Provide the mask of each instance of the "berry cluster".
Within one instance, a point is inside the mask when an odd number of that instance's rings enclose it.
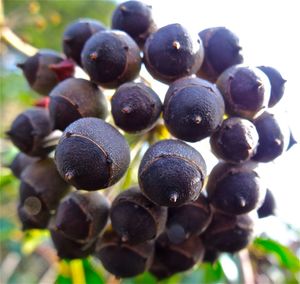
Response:
[[[253,233],[253,211],[261,218],[274,214],[275,204],[271,191],[265,188],[256,167],[258,163],[271,162],[294,143],[288,127],[269,109],[278,103],[284,94],[284,80],[278,71],[271,67],[253,67],[242,65],[243,59],[238,37],[225,27],[209,28],[193,35],[179,23],[158,28],[153,20],[150,7],[138,1],[129,1],[119,5],[113,12],[111,30],[93,19],[82,19],[69,24],[63,35],[63,55],[47,50],[42,50],[19,65],[33,90],[49,97],[43,107],[33,107],[18,115],[7,134],[20,152],[11,165],[12,172],[21,180],[18,213],[24,230],[34,228],[48,228],[59,258],[83,258],[91,254],[100,259],[106,270],[118,277],[131,277],[148,270],[158,278],[165,278],[175,273],[187,270],[202,261],[214,262],[222,252],[235,253],[250,244]],[[138,165],[138,183],[110,198],[97,190],[115,187],[130,167],[130,147],[126,139],[132,135],[143,140],[144,154]],[[208,174],[204,157],[190,144],[206,138],[210,139],[211,150],[220,161]],[[143,64],[153,79],[169,85],[163,100],[139,74]],[[159,126],[168,128],[170,139],[152,140]],[[75,66],[85,71],[90,80],[74,77]],[[54,130],[63,131],[58,144],[52,143]],[[111,99],[106,94],[106,89],[115,89]],[[109,114],[112,118],[109,123],[105,121]]]

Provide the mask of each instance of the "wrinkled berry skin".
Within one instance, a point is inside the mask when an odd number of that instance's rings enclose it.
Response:
[[[204,59],[203,63],[197,73],[197,76],[203,78],[212,82],[215,82],[221,73],[226,69],[234,65],[239,64],[243,62],[243,57],[241,54],[241,48],[239,44],[239,40],[237,36],[232,32],[228,29],[224,27],[214,27],[200,31],[199,36],[203,42],[204,50]]]
[[[212,213],[210,206],[206,197],[201,193],[197,200],[188,202],[181,206],[177,207],[172,207],[168,208],[167,234],[169,239],[172,243],[180,243],[186,239],[192,234],[196,235],[200,235],[208,226],[211,221]]]
[[[144,51],[144,62],[147,69],[154,78],[164,83],[168,84],[182,77],[197,73],[202,63],[204,55],[204,50],[202,44],[202,42],[199,37],[193,37],[184,27],[179,24],[171,24],[161,28],[149,36],[145,44]]]
[[[276,105],[282,98],[284,94],[285,87],[285,83],[286,81],[279,72],[279,71],[272,67],[264,66],[258,66],[257,68],[264,72],[267,76],[270,82],[271,86],[271,92],[270,99],[268,103],[268,107],[272,107]]]
[[[141,60],[139,48],[133,39],[123,31],[113,30],[108,31],[102,31],[97,33],[90,37],[88,41],[87,41],[81,54],[81,58],[83,67],[90,77],[92,81],[105,88],[115,88],[125,82],[133,80],[138,76],[141,66]]]
[[[209,249],[213,249],[221,252],[225,252],[234,253],[246,247],[251,242],[253,234],[253,228],[254,224],[252,218],[247,215],[247,214],[235,216],[233,215],[229,215],[219,212],[215,212],[211,223],[205,232],[201,237],[205,246]]]
[[[36,161],[30,165],[25,168],[21,175],[20,194],[20,202],[22,206],[29,197],[35,197],[39,199],[41,203],[45,205],[48,210],[56,210],[57,207],[60,201],[69,191],[70,187],[60,176],[57,170],[53,158],[48,158]]]
[[[97,117],[102,119],[106,118],[108,112],[106,99],[104,95],[97,85],[87,80],[78,78],[70,78],[61,82],[51,91],[50,96],[49,112],[52,124],[54,129],[64,130],[69,125],[73,122],[83,117]]]
[[[276,202],[273,194],[268,188],[266,192],[265,198],[262,204],[258,209],[257,211],[259,219],[260,218],[264,218],[273,215],[275,215],[276,206]]]
[[[138,1],[127,1],[118,5],[114,11],[112,17],[112,23],[111,25],[112,29],[122,30],[129,34],[136,42],[142,48],[145,42],[149,35],[156,31],[156,26],[153,20],[152,15],[152,7]]]
[[[122,242],[121,238],[117,234],[117,233],[111,230],[107,230],[98,241],[96,249],[95,256],[100,259],[105,269],[117,277],[127,278],[128,277],[132,277],[142,273],[149,268],[153,258],[154,250],[154,243],[150,241],[134,245],[124,242]]]
[[[21,152],[19,152],[15,157],[10,166],[10,168],[15,177],[19,178],[20,180],[23,170],[29,165],[30,165],[36,161],[37,161],[38,158],[34,157],[31,157]]]
[[[97,237],[107,224],[110,206],[108,200],[104,196],[97,192],[75,191],[65,197],[58,206],[55,219],[55,226],[59,232],[63,234],[66,237],[74,241],[87,243],[93,240]]]
[[[49,67],[53,64],[58,64],[65,59],[58,53],[54,51],[50,50],[41,50],[34,55],[30,57],[23,63],[16,65],[22,69],[24,75],[28,83],[33,90],[42,95],[48,95],[54,87],[60,81],[54,71]]]
[[[218,163],[212,170],[206,187],[208,198],[212,205],[216,208],[228,214],[238,215],[247,213],[260,206],[265,195],[266,190],[263,186],[260,178],[255,168],[256,165],[251,163],[245,163],[236,165],[228,163]]]
[[[239,163],[244,162],[248,160],[255,154],[258,143],[258,134],[256,128],[254,124],[248,120],[237,117],[232,117],[223,121],[222,126],[212,134],[210,138],[210,143],[212,151],[217,157],[225,161],[233,163]]]
[[[48,110],[44,108],[34,107],[29,109],[18,115],[12,123],[11,128],[7,133],[12,143],[24,153],[30,156],[37,157],[41,157],[45,156],[52,151],[54,147],[44,147],[44,138],[50,134],[52,130],[50,118]]]
[[[152,145],[146,152],[140,164],[138,174],[140,187],[143,193],[154,203],[158,205],[170,207],[175,206],[179,206],[189,201],[197,199],[203,186],[204,179],[206,175],[206,164],[200,153],[192,147],[182,141],[176,140],[162,140]]]
[[[124,137],[119,133],[117,129],[112,126],[101,119],[88,117],[77,120],[68,126],[65,130],[56,148],[55,159],[58,170],[61,176],[68,182],[78,189],[91,190],[96,190],[106,188],[116,183],[123,176],[129,165],[130,159],[130,154],[129,147]]]
[[[82,243],[66,238],[63,234],[58,231],[54,229],[50,229],[50,233],[51,239],[54,245],[57,254],[60,259],[74,259],[85,258],[94,253],[96,245],[96,240],[86,243]]]
[[[211,83],[205,80],[198,78],[186,78],[179,79],[171,84],[165,96],[164,105],[163,116],[166,127],[173,136],[179,139],[190,142],[197,142],[207,137],[221,125],[224,113],[224,101],[218,89]]]
[[[268,105],[271,89],[269,80],[265,74],[260,70],[258,68],[239,65],[235,65],[225,70],[218,78],[216,84],[223,96],[225,104],[226,113],[233,116],[238,116],[250,119],[256,116],[264,110]]]
[[[156,241],[156,246],[155,257],[159,259],[167,268],[171,272],[173,273],[185,271],[193,267],[199,260],[200,263],[204,255],[204,247],[201,239],[196,235],[192,235],[181,243],[179,244],[173,244],[168,238],[167,234],[163,233]]]
[[[167,217],[167,208],[155,205],[142,194],[139,188],[130,188],[120,193],[114,200],[111,207],[110,216],[113,229],[119,234],[122,240],[134,244],[141,243],[156,238],[165,228]]]
[[[79,66],[82,66],[81,61],[81,53],[86,42],[93,34],[99,31],[106,30],[105,26],[100,22],[96,20],[92,19],[80,19],[73,22],[67,26],[64,32],[63,37],[63,50],[65,54],[68,58],[72,58]]]
[[[289,144],[290,135],[290,131],[284,117],[276,116],[273,113],[265,112],[252,121],[253,122],[257,130],[259,137],[259,144],[256,153],[252,159],[258,162],[269,162],[280,156],[287,148]]]
[[[162,104],[159,97],[151,88],[147,86],[143,83],[135,83],[131,82],[122,84],[116,91],[113,96],[111,101],[112,113],[114,120],[115,124],[124,131],[132,133],[145,132],[153,128],[155,124],[159,117],[162,110]]]

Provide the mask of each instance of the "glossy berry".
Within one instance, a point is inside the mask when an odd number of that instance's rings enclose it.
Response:
[[[200,153],[192,147],[182,141],[176,140],[162,140],[151,146],[146,152],[140,164],[138,174],[140,187],[143,193],[153,202],[158,205],[171,207],[174,206],[179,206],[189,201],[197,199],[203,186],[203,184],[206,174],[206,164]]]
[[[138,275],[142,273],[149,268],[153,258],[154,248],[153,242],[146,242],[135,245],[132,245],[128,243],[122,242],[120,237],[117,234],[117,233],[111,230],[107,230],[99,240],[97,244],[95,256],[100,259],[102,264],[107,271],[118,277],[124,278],[128,277],[132,277]]]
[[[123,175],[129,166],[130,158],[129,146],[123,136],[114,127],[102,120],[97,118],[81,118],[68,126],[65,130],[56,148],[55,157],[57,167],[59,172],[64,179],[78,189],[91,190],[96,190],[105,188],[110,186],[117,182]]]
[[[208,198],[214,207],[226,213],[236,215],[248,213],[259,206],[265,195],[265,189],[262,185],[262,183],[258,174],[255,170],[253,164],[245,163],[238,165],[227,163],[218,163],[212,170],[210,174],[206,189],[207,190]]]
[[[275,215],[276,206],[276,202],[273,194],[268,188],[266,192],[265,198],[262,204],[258,209],[257,211],[259,219],[260,218],[264,218],[273,215]]]
[[[115,30],[108,31],[102,31],[95,34],[87,41],[81,54],[81,58],[83,67],[90,77],[92,81],[106,88],[115,88],[125,82],[130,81],[135,79],[139,73],[141,66],[140,50],[134,40],[124,32]]]
[[[33,163],[38,160],[38,158],[29,156],[21,152],[19,152],[15,157],[10,166],[10,168],[15,177],[20,178],[23,171],[27,166],[32,164]]]
[[[204,255],[204,247],[202,242],[200,238],[196,235],[192,235],[184,241],[179,244],[174,244],[170,241],[165,233],[157,239],[156,244],[155,256],[167,267],[169,271],[173,273],[185,271],[193,267],[197,262],[201,261]]]
[[[202,233],[208,226],[211,220],[212,214],[207,198],[201,193],[197,200],[188,202],[181,206],[168,208],[167,234],[169,239],[172,243],[180,243],[186,239],[193,234],[198,235]]]
[[[82,242],[88,242],[96,238],[104,228],[108,220],[109,210],[109,202],[104,196],[97,192],[74,191],[65,197],[58,206],[55,219],[55,226],[59,232],[63,234],[66,237],[75,241]]]
[[[149,36],[145,44],[144,51],[144,62],[147,69],[154,78],[164,83],[170,83],[175,80],[185,76],[188,76],[197,72],[201,65],[203,60],[204,54],[202,43],[199,37],[193,37],[181,24],[171,24],[161,28]]]
[[[50,229],[50,235],[57,254],[60,259],[74,259],[85,258],[94,253],[96,245],[96,240],[86,243],[82,243],[71,240],[67,238],[61,233],[60,232],[53,229]]]
[[[84,45],[89,38],[95,33],[106,29],[102,23],[98,21],[93,19],[89,19],[85,18],[86,19],[80,19],[73,22],[68,25],[65,29],[63,36],[63,50],[65,54],[68,58],[72,58],[79,66],[82,66],[81,61],[81,53],[83,49]]]
[[[267,107],[270,96],[270,83],[266,75],[262,71],[257,68],[252,68],[239,65],[235,65],[225,70],[219,77],[216,83],[223,96],[227,114],[239,116],[246,118],[252,118]]]
[[[162,104],[159,97],[151,88],[147,86],[143,83],[134,83],[130,82],[121,85],[116,91],[113,96],[111,101],[112,113],[114,120],[115,124],[120,128],[127,132],[131,132],[135,133],[137,132],[146,131],[154,127],[155,124],[159,117],[162,110]]]
[[[213,133],[210,138],[210,143],[212,151],[217,157],[228,162],[235,163],[239,163],[244,162],[248,160],[255,154],[259,139],[257,131],[255,125],[251,122],[249,120],[237,117],[231,117],[225,120],[224,120],[220,128]]]
[[[166,126],[170,133],[177,138],[190,142],[194,142],[199,141],[207,137],[221,125],[224,113],[224,101],[218,89],[210,82],[197,78],[182,78],[171,84],[165,97],[163,116]]]
[[[201,237],[203,240],[205,247],[217,250],[221,252],[226,252],[233,253],[238,251],[244,248],[249,244],[252,239],[253,233],[253,220],[247,215],[229,215],[219,212],[215,212],[211,224],[205,232]]]
[[[208,80],[212,82],[216,81],[220,74],[228,68],[234,65],[239,64],[243,62],[243,57],[241,54],[241,48],[239,44],[239,39],[233,32],[228,29],[224,27],[214,27],[200,31],[199,36],[203,42],[204,50],[204,59],[203,63],[201,67],[197,73],[197,76]]]
[[[285,87],[285,83],[286,81],[279,72],[279,71],[272,67],[264,66],[258,66],[258,68],[266,74],[270,82],[271,86],[271,92],[270,99],[268,103],[268,107],[272,107],[278,103],[282,98],[284,94]]]
[[[152,7],[141,2],[137,1],[127,1],[118,5],[114,11],[112,17],[112,23],[111,25],[112,29],[122,30],[129,34],[137,43],[142,48],[148,36],[156,30],[156,26],[152,17]]]
[[[258,162],[269,162],[280,156],[287,148],[289,144],[290,135],[290,131],[286,122],[283,117],[277,116],[269,112],[265,112],[255,119],[253,121],[258,133],[259,137],[259,144],[256,153],[252,159]]]
[[[32,198],[27,201],[23,206],[19,204],[17,210],[18,217],[21,223],[21,226],[23,231],[31,229],[46,229],[49,223],[51,216],[51,212],[36,198]]]
[[[40,160],[33,163],[25,168],[21,175],[20,194],[20,203],[23,205],[28,198],[36,198],[49,210],[56,210],[57,207],[60,201],[69,191],[70,187],[60,176],[57,170],[53,158],[48,158],[46,159]]]
[[[43,108],[35,107],[29,109],[18,115],[12,123],[11,128],[7,133],[12,143],[24,153],[30,156],[44,156],[53,150],[54,147],[46,147],[44,144],[44,138],[50,134],[52,130],[49,114],[48,110]]]
[[[110,216],[113,229],[117,232],[123,241],[131,243],[141,243],[156,238],[164,230],[167,217],[167,209],[154,204],[144,196],[138,188],[130,188],[120,193],[114,200],[111,207]]]
[[[30,57],[23,63],[18,64],[17,66],[22,69],[23,73],[31,88],[38,93],[42,95],[48,95],[55,85],[60,81],[57,77],[55,73],[50,67],[53,64],[59,63],[65,59],[58,53],[54,51],[50,50],[41,50],[34,55]]]
[[[97,117],[103,119],[105,119],[107,115],[107,104],[106,99],[101,91],[96,84],[84,79],[74,78],[69,78],[60,83],[54,88],[50,94],[50,101],[49,108],[50,116],[54,129],[64,130],[68,125],[82,117]]]

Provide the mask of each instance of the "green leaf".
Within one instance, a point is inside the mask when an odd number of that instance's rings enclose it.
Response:
[[[59,274],[58,275],[55,281],[55,284],[72,284],[72,281],[70,277]]]
[[[253,247],[258,250],[260,250],[266,253],[271,254],[275,256],[279,262],[280,265],[285,268],[295,273],[300,271],[300,262],[297,256],[287,247],[274,240],[265,238],[256,238],[253,243]]]
[[[102,274],[97,270],[96,270],[88,258],[83,260],[83,265],[84,269],[86,282],[87,284],[91,283],[104,284],[105,282],[105,280]]]
[[[6,218],[0,218],[0,241],[6,240],[10,238],[11,234],[15,231],[16,227],[14,223],[10,220]]]

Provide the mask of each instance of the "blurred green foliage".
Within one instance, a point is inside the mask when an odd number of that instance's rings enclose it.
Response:
[[[4,9],[7,23],[10,28],[25,41],[38,48],[48,48],[60,51],[61,49],[61,36],[66,26],[71,22],[81,17],[88,18],[92,18],[100,21],[109,28],[110,24],[110,20],[111,14],[115,6],[115,1],[109,0],[41,0],[37,1],[15,0],[4,0]]]

